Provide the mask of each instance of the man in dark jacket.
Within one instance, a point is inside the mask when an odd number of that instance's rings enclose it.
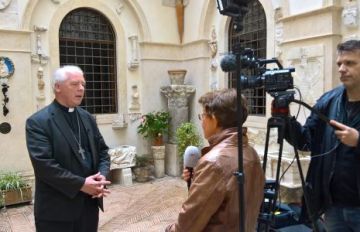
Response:
[[[351,40],[339,44],[337,48],[338,52],[337,63],[342,85],[324,94],[317,102],[314,108],[331,119],[330,125],[320,119],[317,114],[313,113],[308,117],[304,126],[294,120],[290,123],[292,135],[287,135],[287,138],[293,145],[295,142],[300,150],[310,150],[312,153],[312,158],[307,176],[306,185],[310,201],[308,205],[312,213],[311,218],[315,218],[324,213],[325,223],[327,231],[334,232],[360,231],[360,142],[359,138],[360,122],[360,40]],[[291,140],[289,136],[293,136]]]
[[[35,223],[37,232],[97,232],[99,207],[102,208],[102,197],[110,192],[104,186],[111,183],[105,179],[109,172],[110,161],[107,152],[108,148],[105,143],[92,116],[86,111],[78,107],[83,99],[85,88],[85,80],[82,70],[75,66],[65,66],[55,71],[53,80],[54,86],[55,100],[48,106],[32,115],[26,122],[26,135],[27,145],[34,171],[36,183],[34,212],[35,216]]]

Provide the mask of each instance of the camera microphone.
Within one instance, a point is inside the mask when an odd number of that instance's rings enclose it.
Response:
[[[185,151],[184,154],[184,165],[186,169],[190,172],[190,177],[187,181],[188,190],[190,188],[193,171],[193,169],[196,165],[199,159],[200,159],[201,154],[200,149],[194,146],[188,146]]]
[[[241,63],[241,68],[259,68],[263,61],[255,58],[253,50],[249,48],[245,48],[244,50],[243,48],[239,57]],[[237,61],[237,58],[235,54],[231,53],[230,54],[224,55],[224,56],[221,61],[220,64],[221,69],[225,72],[230,72],[235,71],[238,65],[240,65]]]
[[[235,70],[236,68],[236,56],[233,54],[227,54],[226,56],[225,54],[220,63],[220,68],[221,66],[222,71],[226,72],[230,72]]]

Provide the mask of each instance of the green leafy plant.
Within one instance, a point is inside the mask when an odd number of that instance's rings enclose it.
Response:
[[[185,122],[180,125],[176,130],[177,149],[180,156],[183,157],[184,152],[187,147],[191,145],[193,146],[200,147],[202,144],[202,140],[200,135],[194,123],[189,122]]]
[[[142,156],[136,155],[135,158],[136,163],[136,167],[145,167],[149,165],[151,161],[151,157],[150,159],[149,155],[140,155]]]
[[[154,139],[168,133],[169,124],[170,116],[169,112],[161,111],[157,111],[155,112],[151,112],[146,114],[141,117],[141,122],[139,126],[137,128],[137,132],[143,136],[145,138]]]
[[[0,191],[6,191],[20,189],[28,186],[28,185],[23,178],[18,173],[12,172],[8,172],[4,173],[0,173]]]
[[[4,173],[0,173],[0,206],[5,206],[5,203],[9,203],[10,202],[5,202],[6,196],[7,196],[8,192],[16,191],[20,194],[21,202],[25,202],[24,200],[28,201],[27,200],[31,201],[31,190],[26,190],[31,187],[26,183],[26,182],[23,177],[18,174],[19,173],[11,172],[2,172]],[[22,191],[24,190],[25,192]]]

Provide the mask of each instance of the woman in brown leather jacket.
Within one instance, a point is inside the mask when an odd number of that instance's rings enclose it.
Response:
[[[195,167],[191,186],[189,190],[189,195],[187,199],[183,204],[176,223],[169,225],[166,229],[167,232],[199,232],[203,231],[210,232],[226,232],[239,231],[238,183],[236,178],[233,173],[238,171],[237,124],[236,109],[236,102],[237,94],[235,89],[226,89],[220,91],[210,92],[200,97],[199,102],[202,106],[202,114],[199,115],[202,125],[204,136],[209,142],[209,146],[202,149],[202,156]],[[264,176],[257,153],[248,143],[245,129],[243,135],[243,156],[245,183],[244,182],[245,194],[244,210],[245,214],[246,232],[255,231],[256,223],[264,192]],[[243,124],[247,117],[247,107],[243,99],[242,110],[243,120],[239,123]],[[184,179],[189,178],[189,173],[184,170]]]

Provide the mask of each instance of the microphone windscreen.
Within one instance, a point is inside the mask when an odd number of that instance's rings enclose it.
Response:
[[[194,146],[188,146],[185,151],[184,154],[184,166],[188,168],[192,168],[195,167],[199,159],[200,159],[201,154],[200,149]]]
[[[220,63],[220,68],[221,66],[222,71],[226,72],[230,72],[235,70],[236,68],[236,56],[233,54],[228,54],[223,57]]]

